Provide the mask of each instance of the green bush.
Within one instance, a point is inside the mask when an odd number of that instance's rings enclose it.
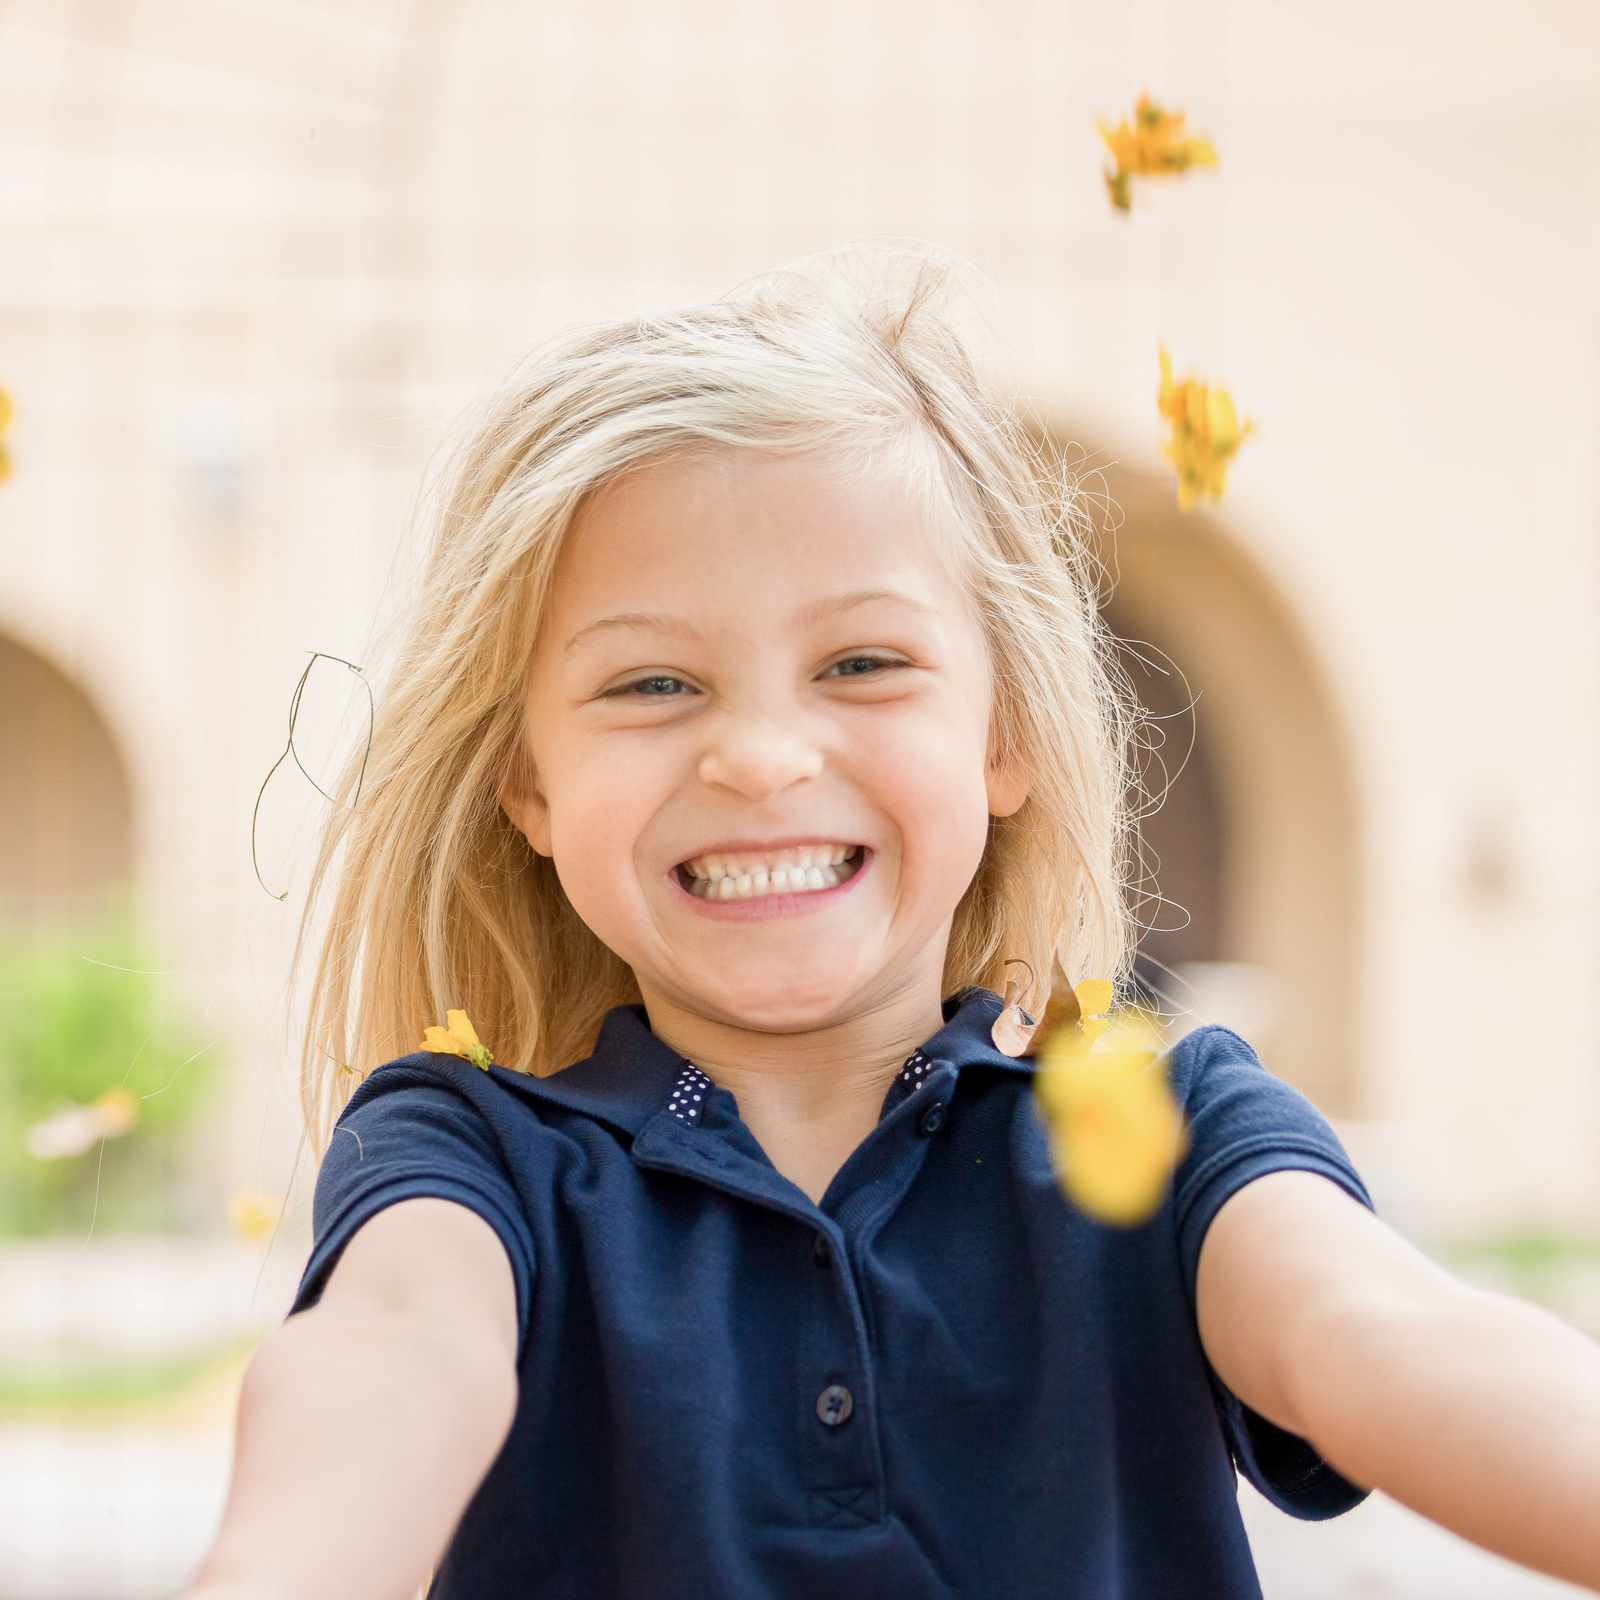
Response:
[[[76,926],[43,931],[0,928],[0,1236],[18,1237],[68,1233],[106,1233],[186,1230],[200,1220],[188,1174],[188,1131],[212,1099],[222,1065],[220,1048],[188,1024],[157,971],[168,966],[143,935],[129,897],[121,896]],[[117,1085],[138,1096],[138,1120],[128,1132],[97,1140],[80,1154],[46,1159],[30,1152],[25,1138],[30,1127],[69,1105],[86,1105]]]

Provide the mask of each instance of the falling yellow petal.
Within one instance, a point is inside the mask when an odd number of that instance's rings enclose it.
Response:
[[[247,1243],[256,1243],[270,1235],[277,1222],[281,1208],[276,1196],[260,1190],[242,1189],[234,1192],[229,1202],[229,1215],[236,1234]]]
[[[1128,180],[1133,176],[1169,176],[1200,166],[1216,168],[1219,164],[1215,146],[1209,138],[1185,134],[1186,113],[1168,110],[1152,101],[1147,91],[1138,98],[1132,119],[1125,118],[1114,127],[1097,117],[1096,125],[1116,165],[1103,173],[1113,206],[1124,213],[1132,209]]]
[[[1107,979],[1086,979],[1076,985],[1074,991],[1084,1016],[1099,1016],[1111,1010],[1113,998],[1113,984]]]
[[[1058,951],[1052,956],[1052,977],[1042,1013],[1035,1022],[1022,1023],[1022,999],[1033,1005],[1031,984],[1025,995],[1020,984],[1007,983],[1002,1010],[991,1031],[992,1041],[1003,1053],[1016,1057],[1032,1051],[1054,1032],[1074,1024],[1091,1037],[1104,1025],[1095,1018],[1112,1007],[1113,985],[1106,979],[1086,979],[1074,986],[1065,974]],[[1028,966],[1021,961],[1012,964]]]
[[[29,1153],[40,1159],[60,1159],[81,1154],[101,1139],[125,1134],[138,1122],[139,1098],[125,1086],[117,1086],[103,1092],[94,1102],[86,1105],[70,1104],[33,1124],[24,1133],[24,1143]]]
[[[1240,421],[1231,394],[1222,386],[1211,386],[1191,377],[1175,383],[1169,354],[1164,345],[1158,347],[1161,377],[1157,400],[1159,413],[1170,422],[1172,431],[1161,452],[1178,472],[1178,506],[1187,512],[1202,496],[1219,500],[1225,492],[1227,469],[1240,443],[1256,429],[1253,420]]]
[[[103,1133],[110,1136],[120,1135],[128,1131],[137,1123],[139,1115],[139,1100],[136,1094],[124,1086],[116,1086],[103,1092],[93,1104],[99,1115],[100,1125]]]
[[[1093,1040],[1076,1028],[1057,1029],[1043,1045],[1034,1087],[1049,1130],[1063,1192],[1086,1214],[1111,1225],[1133,1226],[1148,1220],[1160,1206],[1172,1174],[1190,1142],[1182,1114],[1171,1093],[1159,1032],[1144,1015],[1125,1011],[1105,1020]]]
[[[486,1071],[493,1060],[492,1053],[480,1041],[464,1010],[450,1008],[447,1012],[447,1028],[431,1025],[426,1027],[423,1041],[419,1048],[427,1051],[459,1055]]]
[[[1213,389],[1209,396],[1208,432],[1210,441],[1214,449],[1228,453],[1237,445],[1239,437],[1239,426],[1236,411],[1231,398],[1225,390]]]
[[[1101,979],[1088,979],[1078,983],[1074,991],[1080,1010],[1079,1028],[1085,1041],[1092,1043],[1108,1026],[1108,1018],[1105,1014],[1111,1010],[1113,1002],[1113,987],[1110,981]]]

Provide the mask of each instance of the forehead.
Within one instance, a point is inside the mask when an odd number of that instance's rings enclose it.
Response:
[[[889,586],[903,588],[931,604],[949,604],[959,593],[947,554],[949,542],[904,476],[888,470],[850,475],[821,455],[777,455],[732,449],[687,459],[654,462],[610,482],[584,505],[569,531],[557,563],[550,609],[560,625],[576,627],[605,610],[641,609],[698,596],[702,611],[783,597],[785,615],[803,595],[795,585],[839,587],[839,577],[860,580],[850,587]]]

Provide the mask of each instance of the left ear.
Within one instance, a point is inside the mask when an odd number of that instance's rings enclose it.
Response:
[[[992,753],[986,769],[986,783],[989,813],[993,816],[1009,816],[1019,809],[1029,794],[1035,775],[1031,765],[1014,756],[1010,761],[1002,762]]]

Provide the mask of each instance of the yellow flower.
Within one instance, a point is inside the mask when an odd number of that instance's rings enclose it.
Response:
[[[14,416],[14,407],[8,392],[0,386],[0,435],[4,434],[9,428]],[[3,437],[0,437],[0,483],[11,477],[12,469],[11,459]]]
[[[1113,984],[1107,979],[1087,979],[1074,986],[1073,993],[1078,1003],[1080,1015],[1078,1025],[1085,1040],[1092,1042],[1107,1026],[1107,1014],[1113,1007]]]
[[[1230,392],[1219,386],[1209,386],[1191,377],[1175,383],[1170,356],[1164,345],[1159,346],[1161,384],[1157,399],[1160,412],[1172,425],[1171,437],[1163,447],[1163,455],[1178,471],[1178,508],[1186,512],[1203,496],[1219,500],[1225,491],[1227,469],[1242,440],[1256,430],[1253,420],[1240,422]]]
[[[1128,179],[1132,176],[1167,176],[1198,166],[1218,167],[1216,148],[1207,137],[1185,135],[1186,113],[1167,110],[1151,100],[1147,92],[1139,97],[1131,123],[1126,117],[1114,129],[1104,119],[1096,119],[1098,129],[1117,165],[1103,173],[1114,208],[1124,212],[1132,210]]]
[[[276,1196],[263,1191],[242,1189],[235,1191],[229,1202],[229,1215],[236,1234],[247,1243],[256,1243],[270,1235],[277,1222],[281,1207]]]
[[[1058,1028],[1044,1041],[1034,1088],[1049,1130],[1063,1192],[1085,1213],[1110,1225],[1133,1226],[1148,1220],[1160,1206],[1171,1176],[1189,1145],[1188,1133],[1170,1088],[1159,1032],[1143,1014],[1125,1010],[1110,1017],[1086,1018],[1081,1026]]]
[[[486,1071],[493,1060],[491,1052],[480,1041],[464,1010],[450,1009],[447,1013],[447,1028],[432,1025],[427,1027],[420,1049],[433,1052],[454,1054],[464,1058]]]
[[[1003,1008],[993,1026],[991,1036],[996,1048],[1013,1057],[1036,1052],[1036,1046],[1056,1031],[1075,1024],[1092,1040],[1104,1025],[1099,1015],[1111,1009],[1113,989],[1108,979],[1085,979],[1075,986],[1067,978],[1057,951],[1052,957],[1052,979],[1042,1014],[1035,1020],[1024,1024],[1021,1002],[1015,992],[1018,986],[1008,980]],[[1031,986],[1026,995],[1032,1004]],[[1024,960],[1014,964],[1027,965]]]
[[[120,1085],[103,1091],[92,1104],[98,1113],[101,1131],[108,1136],[122,1135],[134,1127],[139,1117],[139,1098],[132,1090]]]
[[[121,1136],[138,1124],[139,1100],[133,1091],[120,1084],[104,1091],[88,1105],[69,1104],[34,1124],[25,1131],[24,1142],[29,1153],[40,1159],[63,1159],[81,1154],[102,1138]]]

